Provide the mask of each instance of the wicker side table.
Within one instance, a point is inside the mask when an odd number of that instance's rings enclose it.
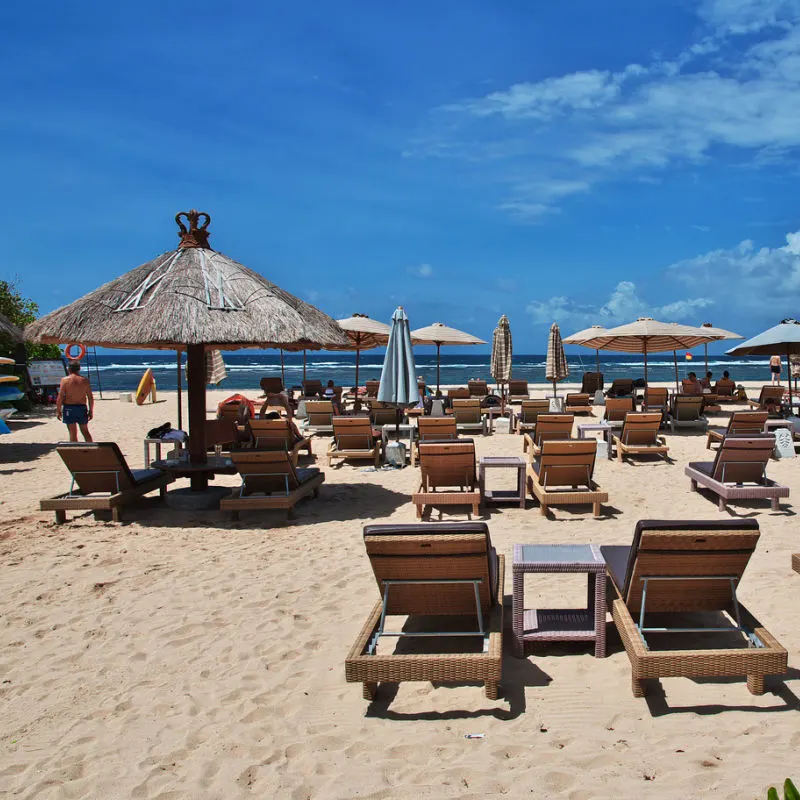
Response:
[[[606,565],[597,545],[531,545],[515,544],[513,550],[513,565],[512,627],[514,638],[515,654],[519,657],[524,657],[524,644],[529,641],[595,641],[595,657],[602,658],[606,653]],[[583,609],[524,609],[524,577],[526,573],[586,573],[588,577],[587,607]]]
[[[483,504],[513,503],[524,509],[526,505],[526,460],[517,456],[489,456],[479,458],[478,473],[480,492]],[[486,490],[486,470],[490,468],[498,468],[515,469],[517,473],[517,490]]]

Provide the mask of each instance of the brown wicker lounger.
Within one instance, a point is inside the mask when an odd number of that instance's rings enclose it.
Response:
[[[763,433],[764,427],[769,415],[767,411],[739,411],[732,414],[727,427],[722,429],[718,428],[708,430],[706,448],[711,449],[711,442],[722,442],[725,437],[731,435],[758,435]]]
[[[635,405],[633,396],[616,398],[612,397],[606,398],[603,420],[613,427],[622,428],[626,414],[635,411]]]
[[[508,403],[518,403],[524,400],[528,400],[530,396],[528,382],[523,380],[513,380],[508,381]]]
[[[575,414],[592,414],[592,395],[584,393],[567,393],[565,399],[565,412]]]
[[[470,396],[480,398],[487,396],[489,393],[488,386],[486,380],[479,379],[477,380],[468,380],[468,388]]]
[[[663,437],[658,436],[659,427],[661,422],[661,414],[657,412],[630,412],[626,415],[620,435],[612,435],[608,449],[608,458],[612,459],[616,447],[616,457],[622,463],[627,455],[662,455],[667,461],[669,449]]]
[[[293,508],[300,499],[309,495],[317,496],[321,485],[324,481],[324,476],[317,468],[295,469],[288,453],[279,451],[266,451],[245,450],[232,452],[231,457],[242,479],[241,486],[233,489],[229,496],[221,500],[219,509],[230,512],[233,520],[238,520],[240,511],[273,510],[285,510],[289,519],[293,519]]]
[[[417,440],[412,443],[411,458],[412,467],[415,465],[418,459],[418,447],[420,442],[433,441],[456,440],[458,436],[455,418],[451,416],[439,417],[421,416],[417,421]]]
[[[329,400],[310,400],[305,402],[308,430],[312,434],[332,435],[333,431],[333,421],[334,411],[332,402]]]
[[[581,392],[584,393],[588,393],[593,396],[599,390],[603,391],[604,381],[603,373],[597,372],[587,372],[582,375]]]
[[[535,430],[536,422],[539,414],[549,412],[550,402],[546,399],[529,399],[522,401],[519,413],[514,415],[513,419],[514,427],[518,434],[523,434]]]
[[[762,410],[776,411],[782,402],[785,390],[783,386],[767,384],[762,386],[759,397],[757,401],[749,400],[747,401],[751,408]]]
[[[480,400],[476,398],[457,398],[452,401],[452,415],[456,422],[457,431],[467,433],[476,433],[485,436],[488,432],[486,420],[482,413],[481,404]]]
[[[62,443],[56,449],[72,476],[72,485],[68,493],[40,500],[40,510],[54,510],[56,523],[65,523],[67,510],[86,511],[111,511],[113,521],[121,521],[123,506],[133,504],[142,496],[156,490],[164,498],[167,485],[174,481],[174,477],[157,469],[131,470],[117,444],[112,442],[95,442],[91,443]]]
[[[375,468],[379,466],[382,458],[382,440],[374,435],[370,419],[366,417],[333,417],[333,439],[330,443],[327,452],[327,460],[328,466],[332,465],[333,459],[361,459],[373,459]]]
[[[702,415],[702,411],[704,399],[702,395],[678,395],[673,398],[669,415],[669,423],[671,431],[684,428],[695,429],[706,432],[708,425],[708,419]]]
[[[426,506],[437,506],[470,505],[475,516],[479,514],[481,499],[476,472],[475,447],[472,439],[462,439],[452,442],[420,443],[419,450],[421,481],[418,491],[412,495],[412,501],[416,506],[418,517],[422,517]],[[446,491],[440,487],[450,487]]]
[[[593,439],[564,440],[546,440],[542,442],[541,458],[528,465],[527,470],[527,486],[532,495],[539,501],[542,515],[546,515],[548,506],[554,505],[592,504],[595,517],[601,517],[601,502],[608,502],[608,493],[600,490],[593,478],[597,447],[597,441]]]
[[[717,398],[717,402],[728,403],[738,402],[738,398],[734,394],[736,390],[736,384],[731,380],[720,379],[716,384],[713,391]]]
[[[288,452],[293,464],[297,466],[300,451],[305,450],[310,457],[312,455],[311,442],[311,437],[304,437],[299,440],[295,439],[292,420],[287,419],[251,419],[248,423],[253,442],[253,447],[258,450]]]
[[[541,447],[543,442],[550,439],[564,440],[571,438],[574,416],[573,414],[548,413],[538,414],[537,424],[533,433],[525,433],[523,439],[523,453],[528,453],[530,458],[541,455]]]
[[[641,409],[643,411],[649,411],[665,413],[668,408],[668,389],[661,387],[646,387]]]
[[[674,676],[687,677],[747,676],[748,689],[754,694],[764,694],[764,675],[785,673],[787,669],[787,650],[737,601],[736,590],[759,537],[758,524],[754,519],[719,521],[639,521],[631,547],[601,546],[616,595],[611,608],[613,619],[631,663],[633,695],[640,698],[646,694],[643,680]],[[675,637],[690,633],[711,645],[723,643],[707,637],[723,637],[727,646],[704,649],[669,649],[654,641],[654,637]],[[709,614],[711,624],[700,628],[679,619],[652,619],[651,614],[675,615],[680,613]]]
[[[635,388],[633,379],[614,379],[611,386],[606,393],[607,397],[616,398],[630,396],[634,395]]]
[[[789,488],[778,484],[766,477],[765,470],[774,449],[774,438],[770,433],[755,436],[739,435],[725,437],[717,450],[714,462],[691,462],[685,469],[685,473],[690,479],[690,490],[696,491],[698,485],[709,489],[718,495],[719,511],[725,511],[727,501],[747,499],[769,499],[773,510],[779,510],[779,498],[789,497]]]
[[[502,667],[504,557],[496,555],[485,523],[425,523],[419,524],[372,525],[364,528],[364,541],[382,598],[374,607],[345,661],[346,681],[363,683],[363,698],[373,700],[380,682],[431,681],[483,682],[487,698],[497,699]],[[416,633],[416,642],[434,641],[439,638],[474,643],[472,650],[443,653],[415,652],[405,643],[414,643]],[[404,615],[409,619],[400,631],[386,629],[384,615]],[[401,651],[382,653],[385,637],[398,638]],[[463,618],[461,627],[454,624],[457,617]],[[431,622],[436,625],[435,633],[430,630]]]

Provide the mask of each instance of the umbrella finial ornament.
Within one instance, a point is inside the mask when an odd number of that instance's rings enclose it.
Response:
[[[180,229],[179,234],[180,240],[179,249],[192,248],[197,248],[210,249],[208,240],[209,234],[207,230],[210,220],[210,216],[206,213],[193,209],[188,212],[180,212],[176,215],[175,220]],[[185,218],[189,225],[188,230],[181,218]],[[202,224],[198,225],[202,217],[203,219]]]

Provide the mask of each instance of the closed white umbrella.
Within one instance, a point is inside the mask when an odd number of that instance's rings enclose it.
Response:
[[[512,378],[512,339],[509,322],[506,315],[502,315],[493,333],[490,373],[492,377],[501,388],[501,397],[504,405],[505,399],[505,393],[501,387]]]
[[[414,344],[427,345],[436,345],[437,351],[437,392],[440,391],[440,346],[451,346],[485,344],[485,341],[465,332],[447,326],[440,322],[436,322],[429,326],[412,331],[411,335]]]

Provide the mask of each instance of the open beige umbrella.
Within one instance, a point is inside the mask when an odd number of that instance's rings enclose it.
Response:
[[[348,342],[335,320],[272,283],[259,274],[209,247],[208,239],[209,215],[192,210],[176,215],[180,240],[179,247],[152,260],[27,326],[26,337],[40,343],[79,343],[117,348],[178,349],[187,352],[190,458],[193,465],[201,465],[192,476],[192,489],[205,490],[211,472],[201,469],[207,461],[205,430],[206,414],[205,374],[205,350],[248,348],[318,349]]]
[[[440,322],[436,322],[431,325],[411,332],[412,342],[416,345],[436,345],[437,351],[437,392],[440,392],[440,346],[452,346],[485,344],[486,342],[465,332],[447,326]]]
[[[348,350],[356,352],[355,376],[355,385],[357,390],[359,383],[360,351],[368,350],[387,345],[391,331],[390,325],[374,320],[363,314],[353,314],[352,316],[337,321],[349,340],[347,345],[336,345],[325,348],[330,350],[343,351]]]
[[[592,325],[592,326],[569,336],[563,339],[564,344],[576,344],[594,349],[596,353],[596,372],[600,373],[599,353],[599,349],[594,345],[594,341],[606,334],[607,329],[599,325]]]
[[[569,374],[569,370],[558,325],[554,322],[551,326],[548,339],[548,345],[546,359],[546,380],[553,382],[554,398],[556,395],[557,383],[564,380]]]
[[[715,327],[709,322],[704,322],[700,327],[709,334],[717,336],[719,340],[728,340],[743,339],[743,336],[725,329]],[[705,370],[707,374],[708,371],[708,347],[706,342],[704,346]]]

